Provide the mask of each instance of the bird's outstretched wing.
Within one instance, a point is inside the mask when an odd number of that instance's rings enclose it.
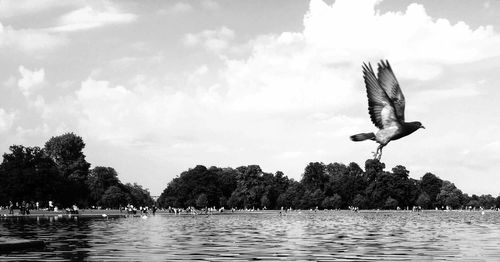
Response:
[[[397,119],[402,123],[404,122],[405,98],[397,80],[388,61],[382,61],[378,65],[378,82],[389,98],[394,108]]]
[[[370,117],[373,123],[380,129],[381,129],[400,124],[396,116],[396,112],[394,108],[390,99],[384,90],[380,85],[378,80],[376,77],[370,64],[363,64],[363,69],[364,79],[367,91],[368,101],[368,106]]]

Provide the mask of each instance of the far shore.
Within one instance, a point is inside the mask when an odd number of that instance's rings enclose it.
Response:
[[[143,215],[153,216],[151,212],[142,215],[139,210],[136,214],[129,214],[125,211],[116,209],[80,209],[78,214],[70,214],[66,212],[66,210],[53,211],[43,210],[30,210],[30,214],[24,215],[20,213],[18,209],[14,210],[14,214],[9,214],[9,209],[0,209],[0,217],[6,218],[19,217],[51,217],[55,216],[64,217],[79,217],[108,218],[127,217],[132,216],[139,217]],[[206,213],[203,211],[199,211],[195,214],[189,212],[177,213],[178,214],[172,213],[167,210],[160,210],[156,211],[156,215],[180,215],[184,216],[189,215],[223,215],[249,213],[247,214],[256,213],[280,213],[284,214],[291,213],[289,214],[305,212],[311,213],[318,212],[348,212],[357,213],[347,209],[343,210],[295,210],[286,212],[281,210],[237,210],[233,212],[230,210],[226,210],[223,212],[212,212]],[[410,210],[380,210],[368,209],[366,210],[359,210],[358,213],[413,213],[430,212],[434,213],[445,212],[457,212],[472,213],[485,211],[488,212],[499,212],[496,210],[459,210],[461,209],[453,210],[434,210],[436,209],[423,210],[419,212],[415,212]]]

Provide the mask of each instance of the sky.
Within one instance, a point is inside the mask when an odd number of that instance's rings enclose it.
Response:
[[[500,79],[500,1],[488,0],[481,1],[319,0],[236,1],[230,0],[156,1],[56,1],[0,0],[0,152],[7,152],[10,145],[41,146],[53,136],[72,132],[84,138],[86,159],[93,166],[109,166],[115,168],[122,182],[137,182],[150,190],[153,195],[159,195],[171,180],[183,172],[198,165],[228,167],[257,164],[266,172],[280,171],[299,181],[308,162],[343,163],[357,162],[362,168],[378,145],[372,141],[353,143],[348,137],[356,133],[377,131],[368,115],[366,94],[361,68],[363,62],[375,64],[382,59],[389,60],[406,98],[406,121],[421,121],[426,128],[386,146],[382,159],[388,171],[397,165],[404,165],[415,180],[430,172],[452,182],[465,193],[498,195],[500,182],[500,89],[497,85]]]

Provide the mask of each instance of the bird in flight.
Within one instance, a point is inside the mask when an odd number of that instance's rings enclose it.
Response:
[[[376,133],[362,133],[354,135],[350,137],[352,141],[362,141],[370,139],[375,141],[380,144],[374,154],[374,158],[380,160],[382,153],[382,148],[387,145],[390,141],[399,139],[412,133],[421,128],[425,128],[419,121],[409,122],[405,122],[404,112],[405,108],[405,99],[398,82],[394,74],[388,61],[382,61],[378,65],[378,79],[375,75],[370,63],[367,65],[363,62],[363,76],[366,87],[368,100],[368,109],[371,120],[375,126],[380,130]]]

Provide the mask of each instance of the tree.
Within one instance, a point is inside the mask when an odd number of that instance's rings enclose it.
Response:
[[[423,192],[424,192],[428,195],[431,202],[431,205],[435,205],[437,200],[437,195],[440,193],[442,185],[443,185],[443,181],[432,173],[426,173],[421,179],[420,186]]]
[[[325,198],[322,203],[322,207],[326,209],[337,209],[341,207],[342,205],[342,198],[340,195],[336,194],[333,195],[333,196]]]
[[[367,206],[367,202],[366,197],[365,197],[359,194],[357,194],[352,201],[352,206],[361,208],[365,208]]]
[[[229,207],[234,208],[240,208],[244,206],[244,197],[239,193],[241,192],[234,191],[231,195],[228,201],[228,203]]]
[[[486,209],[491,209],[489,208],[495,207],[495,198],[489,194],[487,195],[481,195],[479,198],[479,202],[482,207]]]
[[[226,200],[230,198],[233,191],[236,189],[237,185],[237,178],[238,172],[235,170],[231,168],[213,168],[213,167],[208,170],[218,175],[217,176],[217,185],[220,189],[222,194],[219,198],[223,196]]]
[[[304,194],[303,200],[300,205],[300,207],[305,208],[313,208],[320,207],[325,197],[323,192],[319,188],[311,192],[310,190],[306,190]]]
[[[117,208],[121,206],[125,206],[129,201],[129,200],[126,193],[121,190],[120,187],[116,186],[110,186],[104,193],[101,199],[99,204],[105,207],[113,208]]]
[[[82,138],[72,133],[67,133],[59,136],[53,137],[45,143],[45,151],[48,155],[55,163],[61,175],[69,180],[65,188],[72,193],[71,199],[78,203],[81,206],[87,206],[88,196],[89,192],[86,183],[90,165],[85,159],[85,155],[83,153],[83,149],[85,145]]]
[[[406,167],[399,165],[398,165],[392,169],[392,173],[397,177],[404,180],[408,179],[409,173],[409,172],[406,168]]]
[[[224,195],[219,183],[220,182],[217,170],[212,168],[209,171],[205,166],[199,165],[194,168],[188,170],[181,173],[179,177],[172,180],[163,192],[157,202],[163,207],[173,206],[174,207],[181,207],[185,208],[189,206],[196,206],[196,201],[198,197],[202,193],[206,195],[208,203],[208,206],[217,206],[219,203],[220,197]]]
[[[331,163],[326,166],[326,173],[331,177],[339,177],[347,173],[348,171],[348,169],[344,164],[340,163]]]
[[[90,165],[85,159],[83,152],[85,145],[82,138],[72,133],[68,133],[54,137],[47,141],[44,148],[48,155],[55,162],[63,176],[73,179],[84,181],[87,177]]]
[[[472,199],[470,199],[470,200],[466,202],[466,206],[469,206],[474,208],[478,208],[482,205],[481,204],[478,200]]]
[[[361,194],[357,194],[354,198],[352,202],[352,206],[360,208],[365,208],[367,205],[367,201],[366,197],[362,196]]]
[[[57,168],[54,162],[45,154],[44,150],[38,147],[25,147],[21,145],[13,145],[8,149],[12,152],[3,154],[3,161],[0,167],[0,205],[6,205],[10,199],[12,202],[31,201],[47,202],[50,200],[60,203],[67,204],[67,199],[64,195],[64,189],[65,179],[59,175]]]
[[[250,165],[248,166],[242,166],[237,168],[238,173],[237,178],[237,186],[232,196],[233,200],[237,200],[239,203],[238,207],[251,208],[256,208],[261,207],[261,201],[262,196],[266,193],[266,188],[264,174],[261,169],[258,165]]]
[[[446,206],[448,206],[452,208],[456,208],[460,207],[461,203],[462,193],[454,184],[448,181],[443,181],[443,183],[439,194],[437,195],[437,199],[441,205]]]
[[[129,202],[135,206],[151,206],[154,204],[154,200],[152,198],[149,191],[136,183],[132,184],[128,183],[124,185],[120,184],[118,184],[122,190],[128,194]]]
[[[419,196],[417,200],[416,201],[416,205],[419,206],[423,207],[425,209],[429,208],[431,203],[431,201],[427,193],[423,192],[419,195]]]
[[[312,163],[312,162],[306,166],[301,182],[304,186],[306,190],[311,190],[309,191],[313,192],[317,189],[324,190],[324,187],[326,183],[329,179],[327,174],[326,173],[326,168],[324,164],[322,163],[316,162]]]
[[[219,198],[219,207],[225,207],[229,204],[226,203],[228,203],[228,199],[224,196],[223,196]]]
[[[280,171],[274,174],[265,172],[257,165],[240,166],[236,169],[198,166],[182,173],[171,181],[160,197],[158,203],[162,206],[186,207],[190,205],[195,205],[200,194],[206,194],[209,207],[215,205],[239,208],[252,208],[265,207],[269,209],[292,208],[305,209],[318,207],[331,208],[344,208],[351,206],[362,208],[394,208],[398,206],[403,208],[418,205],[428,208],[438,205],[448,205],[455,208],[464,205],[470,201],[469,197],[448,181],[444,182],[436,176],[430,173],[425,174],[420,181],[409,177],[410,171],[401,165],[395,166],[390,172],[384,171],[385,164],[376,159],[368,159],[365,163],[365,172],[357,164],[352,162],[347,166],[341,163],[333,163],[326,165],[319,162],[311,162],[306,167],[300,182],[289,179]],[[481,198],[475,196],[474,200],[486,207],[497,204],[494,198],[486,195]]]
[[[200,208],[207,207],[208,204],[207,195],[203,193],[199,195],[196,201],[196,206]]]
[[[294,208],[300,208],[304,205],[302,205],[302,201],[304,194],[304,186],[300,183],[296,181],[292,180],[291,180],[289,185],[286,191],[284,192],[278,197],[277,204],[280,209],[282,207],[287,208],[291,207]]]
[[[384,206],[385,208],[390,209],[395,209],[398,205],[398,201],[395,199],[389,196],[386,200]]]
[[[365,175],[364,173],[365,178],[368,183],[372,182],[378,175],[378,174],[382,173],[385,167],[385,164],[380,162],[378,159],[369,159],[365,161]]]
[[[89,189],[90,193],[90,199],[92,204],[96,204],[101,198],[105,191],[111,186],[116,186],[120,184],[117,172],[111,167],[106,167],[98,166],[91,170],[89,175],[87,179],[87,185]]]
[[[387,199],[393,192],[394,184],[394,177],[389,173],[382,171],[378,173],[372,174],[373,176],[371,180],[366,189],[366,194],[368,201],[367,205],[373,208],[379,208],[384,207]]]
[[[359,166],[355,163],[350,163],[347,167],[342,164],[335,163],[333,164],[327,164],[327,172],[329,176],[329,180],[326,186],[324,192],[326,196],[331,196],[335,194],[339,194],[343,201],[342,207],[346,207],[348,203],[352,202],[352,201],[357,194],[363,194],[366,187],[366,184],[363,178],[363,172]]]
[[[48,201],[52,201],[58,206],[66,207],[76,204],[81,207],[86,207],[88,203],[97,204],[105,204],[112,208],[119,202],[123,204],[131,201],[136,205],[151,206],[154,202],[147,190],[136,184],[123,185],[119,180],[116,171],[110,167],[95,167],[89,175],[90,164],[86,162],[85,157],[82,151],[85,146],[82,138],[72,133],[68,133],[60,136],[53,137],[46,143],[44,148],[36,147],[27,147],[20,145],[14,145],[9,148],[11,152],[3,154],[3,160],[0,166],[0,205],[6,205],[8,201],[19,202],[23,201],[32,202],[40,202],[41,206],[46,206]]]
[[[264,194],[261,198],[261,200],[260,200],[262,208],[266,208],[266,209],[270,206],[270,202],[268,197],[265,195]]]

